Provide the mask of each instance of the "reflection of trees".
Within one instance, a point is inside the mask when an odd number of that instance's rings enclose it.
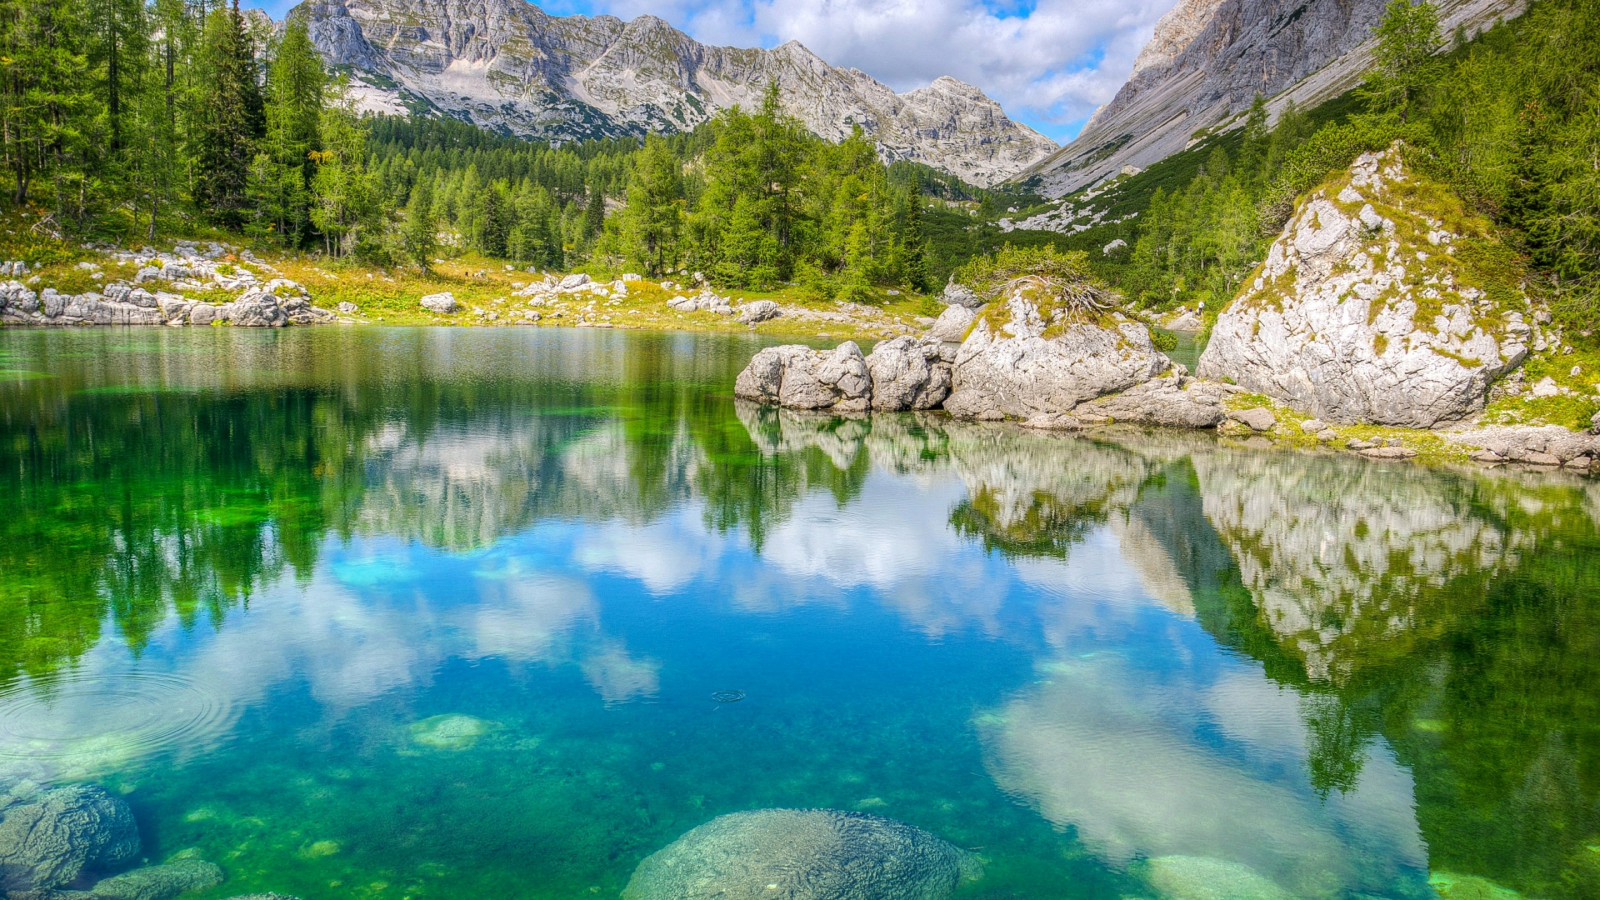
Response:
[[[291,571],[308,575],[327,536],[384,533],[448,549],[476,548],[546,517],[648,519],[693,494],[695,481],[719,483],[707,458],[761,459],[709,386],[728,381],[748,354],[723,340],[701,353],[672,336],[578,336],[531,342],[525,332],[471,336],[421,331],[363,332],[332,330],[287,339],[277,335],[103,331],[72,334],[7,334],[8,347],[50,368],[54,378],[23,382],[0,393],[0,684],[22,673],[45,674],[94,646],[107,622],[136,651],[173,612],[187,625],[246,600],[255,586]]]

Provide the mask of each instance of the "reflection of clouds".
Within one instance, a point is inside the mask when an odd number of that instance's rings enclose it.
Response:
[[[652,697],[659,691],[659,662],[647,659],[640,660],[632,658],[621,645],[614,641],[605,641],[596,652],[589,653],[581,664],[581,669],[587,681],[608,704]]]
[[[664,520],[642,525],[613,521],[586,528],[577,538],[572,560],[590,571],[612,571],[639,581],[653,594],[664,595],[681,589],[706,572],[715,570],[715,561],[726,549],[728,539],[705,528],[698,514],[680,508]]]
[[[1315,895],[1385,883],[1400,868],[1426,864],[1411,807],[1412,781],[1387,752],[1375,753],[1353,791],[1322,803],[1303,774],[1307,742],[1293,693],[1279,689],[1253,669],[1236,669],[1211,684],[1194,672],[1139,671],[1117,654],[1103,652],[1041,665],[1042,682],[980,721],[988,746],[988,764],[997,782],[1058,826],[1075,828],[1080,839],[1107,861],[1121,865],[1141,856],[1189,855],[1231,859],[1252,866],[1298,894]]]

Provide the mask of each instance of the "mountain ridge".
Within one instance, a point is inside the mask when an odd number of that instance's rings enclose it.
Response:
[[[756,106],[769,83],[778,83],[786,110],[824,139],[842,140],[857,126],[876,141],[885,160],[914,159],[984,187],[1006,180],[1056,149],[1054,142],[1006,116],[1002,107],[977,88],[945,76],[922,88],[898,93],[857,69],[832,66],[795,40],[770,49],[703,45],[658,17],[646,15],[626,21],[613,16],[552,16],[526,0],[307,0],[290,13],[306,15],[314,44],[330,67],[351,73],[352,94],[362,109],[375,112],[444,114],[505,133],[554,141],[689,130],[731,105]]]
[[[1128,79],[1112,100],[1095,112],[1075,139],[1018,175],[1019,180],[1038,176],[1043,194],[1060,197],[1119,173],[1127,166],[1143,168],[1181,151],[1211,132],[1237,127],[1257,92],[1267,97],[1272,122],[1291,99],[1304,110],[1353,89],[1371,64],[1372,32],[1381,19],[1386,0],[1182,0],[1161,19]],[[1528,0],[1438,0],[1440,32],[1446,36],[1462,26],[1472,35],[1496,20],[1520,15]]]

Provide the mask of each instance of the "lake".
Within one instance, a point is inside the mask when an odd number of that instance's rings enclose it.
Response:
[[[1558,473],[1440,469],[1242,446],[1207,435],[1138,430],[1075,438],[916,414],[831,419],[734,401],[732,380],[760,344],[753,338],[574,330],[325,328],[0,331],[0,779],[101,784],[130,803],[150,862],[184,851],[222,866],[228,881],[196,898],[276,891],[304,898],[616,898],[640,860],[721,813],[773,806],[867,812],[915,825],[977,855],[986,874],[958,891],[965,898],[1595,898],[1600,890],[1600,482]]]

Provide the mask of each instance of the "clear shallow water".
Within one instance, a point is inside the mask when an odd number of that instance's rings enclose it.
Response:
[[[1093,441],[909,415],[838,421],[735,404],[729,388],[756,344],[729,338],[538,330],[302,330],[265,334],[220,330],[0,332],[0,775],[106,784],[132,803],[152,862],[192,847],[229,875],[208,897],[271,889],[307,898],[616,897],[640,859],[717,814],[766,806],[855,808],[912,823],[980,854],[988,872],[964,898],[1159,897],[1150,858],[1205,857],[1245,864],[1295,897],[1490,897],[1478,877],[1531,897],[1600,897],[1600,483],[1554,475],[1441,471],[1224,446],[1204,437],[1162,433]]]

